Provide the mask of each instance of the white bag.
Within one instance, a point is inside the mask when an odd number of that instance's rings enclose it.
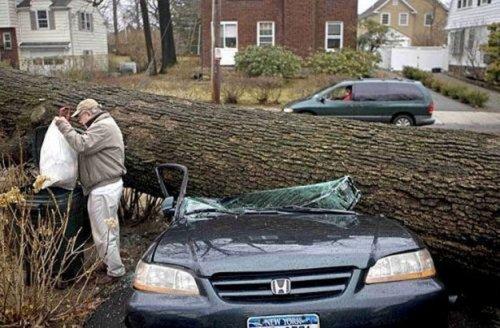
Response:
[[[44,189],[50,186],[60,187],[69,190],[75,189],[78,173],[78,162],[77,153],[73,150],[57,127],[54,120],[47,130],[41,149],[40,158],[40,175],[46,179],[41,188]]]

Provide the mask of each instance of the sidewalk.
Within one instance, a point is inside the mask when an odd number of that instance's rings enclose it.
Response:
[[[474,85],[474,84],[463,81],[442,73],[434,74],[436,78],[442,81],[465,86],[469,87],[469,88],[484,92],[489,94],[489,100],[486,104],[486,107],[478,109],[476,110],[487,111],[491,111],[500,112],[500,93]]]

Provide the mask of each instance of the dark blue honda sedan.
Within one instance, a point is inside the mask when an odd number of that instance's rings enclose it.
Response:
[[[126,322],[129,327],[260,327],[289,328],[352,327],[446,327],[448,299],[442,284],[437,278],[432,258],[422,242],[412,233],[396,222],[385,218],[362,215],[350,210],[360,196],[349,177],[321,184],[261,192],[223,199],[185,198],[182,190],[177,200],[167,197],[164,203],[165,214],[173,216],[173,225],[159,236],[138,263],[133,285],[135,290],[129,302]]]

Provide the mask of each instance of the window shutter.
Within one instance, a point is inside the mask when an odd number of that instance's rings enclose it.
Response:
[[[81,12],[77,12],[78,22],[78,30],[82,30],[82,17]]]
[[[92,12],[90,15],[90,18],[91,32],[95,31],[94,30],[94,20]]]
[[[30,16],[31,30],[37,30],[37,19],[36,12],[34,11],[30,11]]]
[[[49,27],[52,31],[53,30],[56,28],[55,23],[55,17],[54,10],[50,10],[49,13]]]

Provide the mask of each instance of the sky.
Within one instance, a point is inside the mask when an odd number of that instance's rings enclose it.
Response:
[[[376,2],[378,0],[358,0],[358,13],[362,13],[364,11]],[[443,3],[447,4],[451,1],[449,0],[442,0]]]

